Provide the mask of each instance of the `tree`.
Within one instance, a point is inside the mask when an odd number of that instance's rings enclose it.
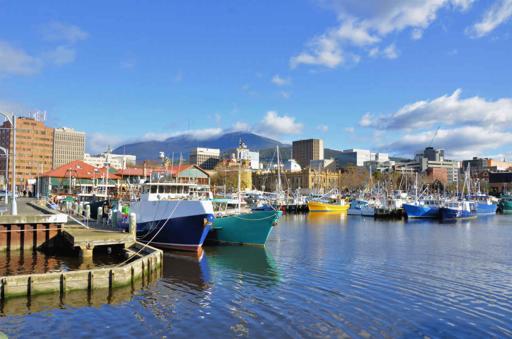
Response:
[[[340,180],[340,189],[348,189],[349,191],[353,191],[365,188],[368,183],[369,173],[366,168],[353,166],[347,166],[343,171]]]
[[[223,190],[225,185],[226,192],[236,192],[238,188],[238,165],[233,162],[221,162],[215,167],[214,172],[215,172],[210,178],[211,185],[217,188],[217,193],[220,189]],[[252,174],[246,163],[243,163],[241,170],[241,190],[252,189]]]

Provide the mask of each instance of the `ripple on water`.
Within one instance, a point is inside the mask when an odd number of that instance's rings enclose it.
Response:
[[[44,336],[50,333],[66,333],[75,337],[160,336],[263,337],[492,337],[512,336],[512,251],[509,245],[512,238],[512,218],[499,216],[469,223],[446,225],[430,222],[407,223],[401,222],[380,222],[368,219],[325,217],[320,214],[315,216],[287,216],[274,231],[266,249],[261,248],[232,246],[207,248],[202,259],[178,254],[166,254],[162,280],[111,305],[80,307],[71,307],[65,303],[63,309],[54,309],[23,316],[0,317],[0,328],[10,336]]]

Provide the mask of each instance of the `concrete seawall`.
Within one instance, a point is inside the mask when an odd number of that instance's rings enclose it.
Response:
[[[0,301],[4,301],[12,298],[29,297],[39,295],[56,293],[62,295],[73,291],[84,290],[91,291],[97,289],[114,289],[132,284],[141,279],[143,280],[161,271],[163,260],[163,251],[147,246],[143,248],[144,244],[136,243],[127,250],[127,256],[131,256],[140,251],[139,255],[130,261],[120,266],[67,272],[56,272],[40,274],[31,274],[8,276],[0,277]]]

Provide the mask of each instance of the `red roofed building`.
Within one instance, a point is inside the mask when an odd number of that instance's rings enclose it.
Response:
[[[49,193],[56,194],[68,194],[86,196],[91,196],[95,195],[99,197],[105,197],[105,190],[107,187],[109,195],[116,194],[118,188],[121,180],[121,176],[117,175],[115,170],[111,169],[107,172],[107,168],[97,168],[80,160],[76,160],[52,170],[46,172],[41,175],[41,191],[44,196],[48,196]]]
[[[152,180],[157,181],[162,173],[171,174],[174,179],[175,177],[177,182],[190,183],[195,183],[199,185],[210,185],[210,177],[208,173],[196,165],[169,166],[165,168],[159,167],[128,168],[117,171],[111,168],[108,173],[108,185],[106,185],[107,173],[107,168],[98,168],[79,160],[77,160],[45,173],[41,176],[41,191],[43,196],[48,196],[49,194],[60,195],[67,195],[71,194],[83,197],[89,197],[96,196],[102,198],[106,198],[105,191],[105,186],[108,186],[108,196],[130,197],[139,193],[144,182]]]

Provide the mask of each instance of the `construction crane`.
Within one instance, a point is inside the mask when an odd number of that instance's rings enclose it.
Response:
[[[433,136],[429,145],[429,147],[432,147],[433,145],[434,140],[437,136],[441,126],[438,126]]]

